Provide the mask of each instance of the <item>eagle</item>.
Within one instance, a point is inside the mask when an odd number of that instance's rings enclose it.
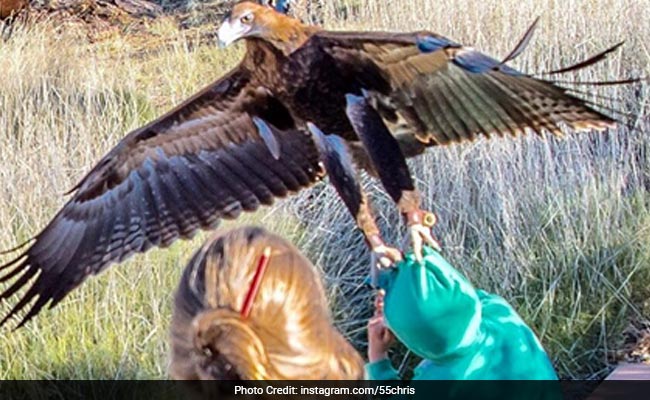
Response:
[[[523,50],[530,38],[532,28],[502,62],[427,30],[409,33],[330,31],[303,23],[263,2],[241,1],[234,4],[217,32],[222,45],[245,41],[246,52],[238,66],[156,120],[129,133],[92,168],[69,193],[70,198],[39,234],[15,250],[21,254],[0,267],[0,281],[5,287],[0,296],[1,301],[17,301],[0,322],[0,326],[19,316],[18,329],[48,305],[51,309],[84,280],[135,254],[191,237],[199,230],[214,229],[221,220],[234,218],[310,187],[329,173],[374,252],[386,263],[398,257],[386,247],[369,215],[366,197],[346,177],[354,178],[353,165],[378,177],[406,222],[414,244],[433,243],[431,213],[420,208],[420,198],[404,159],[422,154],[427,148],[491,137],[515,137],[526,132],[561,135],[564,125],[575,131],[603,130],[615,126],[615,119],[597,110],[598,106],[551,81],[518,71],[505,65]],[[557,72],[579,69],[600,60],[618,45],[590,59]]]

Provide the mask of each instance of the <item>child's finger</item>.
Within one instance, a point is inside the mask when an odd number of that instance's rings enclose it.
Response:
[[[385,296],[385,290],[383,289],[378,289],[375,298],[375,306],[376,308],[381,305],[383,306],[383,304]]]
[[[379,289],[376,294],[374,301],[374,305],[375,309],[374,314],[375,317],[383,317],[384,307],[384,300],[385,292],[383,289]]]
[[[383,317],[377,316],[372,318],[370,318],[368,323],[368,327],[373,327],[377,325],[382,325],[383,323]]]

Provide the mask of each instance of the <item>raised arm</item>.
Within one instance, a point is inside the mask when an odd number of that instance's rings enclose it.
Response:
[[[367,328],[368,334],[368,362],[365,366],[365,371],[367,379],[372,380],[396,380],[400,379],[399,373],[392,365],[388,355],[388,351],[395,341],[395,335],[387,328],[383,312],[385,292],[384,290],[378,290],[375,299],[375,312],[372,318],[368,322]]]

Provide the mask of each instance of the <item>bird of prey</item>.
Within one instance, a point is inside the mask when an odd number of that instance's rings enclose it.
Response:
[[[217,33],[223,45],[244,40],[247,53],[234,69],[161,117],[125,136],[114,148],[107,153],[73,189],[69,200],[40,233],[24,245],[28,248],[0,268],[0,283],[6,284],[0,300],[18,299],[0,325],[15,316],[22,317],[19,328],[46,306],[53,307],[88,277],[99,273],[108,266],[154,247],[167,247],[178,238],[189,238],[199,229],[213,229],[221,219],[230,219],[313,185],[325,174],[317,141],[319,136],[341,138],[327,143],[344,146],[356,165],[378,176],[408,224],[414,244],[434,241],[405,161],[432,146],[442,146],[483,137],[516,136],[525,132],[560,134],[562,124],[576,131],[600,130],[613,126],[615,121],[567,89],[508,67],[505,63],[518,55],[531,37],[528,33],[512,53],[501,62],[432,32],[399,33],[330,31],[304,24],[263,3],[244,1],[234,4]],[[385,258],[393,257],[369,225],[360,224],[373,251]],[[566,70],[581,68],[603,58],[608,51]],[[363,220],[357,212],[365,207],[351,207],[357,221]]]

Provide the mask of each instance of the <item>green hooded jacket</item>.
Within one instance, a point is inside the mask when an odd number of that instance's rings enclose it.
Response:
[[[414,370],[414,380],[556,380],[557,376],[549,359],[537,337],[516,312],[503,298],[476,289],[436,251],[425,247],[423,264],[418,263],[411,253],[395,268],[381,273],[378,285],[386,291],[384,306],[386,324],[399,340],[416,355],[424,359]],[[373,363],[366,364],[366,373],[369,380],[396,380],[400,377],[387,358]]]

